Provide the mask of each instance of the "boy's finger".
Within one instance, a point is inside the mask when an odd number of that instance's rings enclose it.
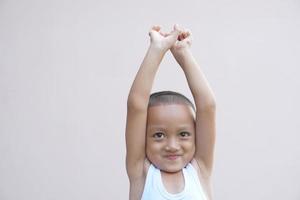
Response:
[[[178,29],[180,33],[183,33],[185,31],[184,27],[181,26],[177,24],[177,31]],[[174,28],[175,28],[175,27],[174,26]]]
[[[173,28],[173,30],[177,30],[181,32],[182,32],[183,28],[178,24],[175,24]]]
[[[149,32],[154,31],[160,31],[161,27],[162,26],[157,25],[153,25],[155,26],[152,26],[150,30],[149,31]]]
[[[160,34],[165,37],[167,36],[167,33],[163,32],[164,31],[159,31]]]
[[[188,44],[192,44],[191,43],[193,39],[192,36],[190,36],[184,39]]]
[[[161,26],[159,25],[155,25],[150,28],[152,29],[150,29],[148,34],[150,35],[148,36],[151,36],[153,32],[154,31],[155,31],[159,32],[161,28]]]
[[[186,29],[184,29],[182,33],[183,38],[187,37],[186,36]]]
[[[188,29],[186,29],[187,36],[188,36],[192,35],[191,31]]]
[[[173,34],[174,34],[178,35],[182,32],[180,26],[177,24],[176,23],[173,27],[172,35]]]
[[[182,35],[181,33],[178,37],[179,41],[183,40],[182,39]]]
[[[184,32],[180,34],[180,41],[185,39],[186,37],[185,33]]]
[[[178,35],[182,33],[182,28],[177,24],[176,23],[173,27],[173,30],[167,33],[165,33],[165,36],[168,36],[174,34],[180,36]]]
[[[188,37],[186,43],[187,41],[187,44],[191,45],[192,41],[192,38]]]

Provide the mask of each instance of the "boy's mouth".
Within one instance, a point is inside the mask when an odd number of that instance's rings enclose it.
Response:
[[[175,160],[180,156],[178,155],[167,155],[166,158],[170,160]]]

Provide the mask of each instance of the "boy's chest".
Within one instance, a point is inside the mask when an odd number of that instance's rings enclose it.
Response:
[[[172,194],[179,193],[184,190],[185,185],[185,181],[184,176],[182,170],[181,172],[175,175],[165,174],[166,173],[161,173],[161,182],[163,185],[166,191]],[[145,163],[143,176],[140,177],[142,178],[131,183],[130,188],[130,200],[140,200],[141,197],[144,189],[147,176],[147,172],[149,168],[150,163]],[[208,198],[208,200],[211,199],[211,192],[209,180],[204,179],[201,175],[200,169],[195,166],[194,166],[196,170],[199,175],[199,180],[205,193]]]
[[[163,185],[167,192],[172,193],[172,194],[179,193],[184,190],[185,184],[185,182],[182,171],[181,171],[178,173],[174,174],[170,174],[162,172],[161,173],[161,180]]]

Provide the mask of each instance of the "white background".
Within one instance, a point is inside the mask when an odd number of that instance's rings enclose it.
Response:
[[[175,23],[189,28],[193,34],[192,50],[215,94],[217,102],[217,135],[213,181],[213,190],[214,200],[300,200],[300,159],[299,130],[300,96],[299,92],[300,42],[300,2],[296,0],[206,1],[100,1],[82,0],[74,1],[62,0],[46,1],[30,0],[24,1],[0,0],[0,200],[91,200],[110,199],[115,200],[128,199],[128,191],[129,185],[125,168],[125,141],[126,101],[130,87],[149,45],[148,31],[153,24],[160,24],[165,31],[170,31]],[[153,91],[170,90],[181,92],[190,98],[192,97],[183,73],[171,54],[167,53],[160,67],[153,86]]]

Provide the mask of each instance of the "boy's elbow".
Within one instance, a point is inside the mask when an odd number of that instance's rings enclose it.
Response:
[[[215,100],[211,101],[208,105],[208,107],[212,109],[216,109],[216,101]]]
[[[148,105],[148,102],[145,100],[136,96],[133,95],[129,95],[131,96],[128,96],[127,103],[127,108],[130,109],[143,110],[147,109]]]
[[[198,106],[197,109],[197,110],[202,111],[210,111],[208,110],[212,111],[216,110],[216,102],[214,101],[210,101],[212,102],[209,102],[203,105]]]

